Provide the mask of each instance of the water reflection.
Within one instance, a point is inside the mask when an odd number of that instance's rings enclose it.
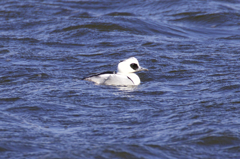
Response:
[[[138,90],[138,86],[116,86],[117,89],[125,92],[133,92]]]

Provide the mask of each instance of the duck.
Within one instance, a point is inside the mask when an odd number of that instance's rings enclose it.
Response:
[[[141,82],[139,76],[134,72],[144,71],[148,71],[148,69],[140,66],[138,61],[137,58],[133,57],[131,57],[129,58],[124,60],[119,63],[117,68],[117,72],[114,72],[108,71],[96,74],[83,78],[83,80],[94,82],[95,84],[102,85],[117,85],[130,86],[139,85]]]

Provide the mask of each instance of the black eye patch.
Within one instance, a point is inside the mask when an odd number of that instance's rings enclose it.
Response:
[[[132,63],[131,65],[130,63],[131,68],[135,70],[139,69],[138,68],[138,65],[136,63]]]

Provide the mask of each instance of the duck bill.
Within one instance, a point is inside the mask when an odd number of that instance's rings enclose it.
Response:
[[[140,67],[137,71],[137,72],[142,71],[148,71],[148,69],[146,68]]]

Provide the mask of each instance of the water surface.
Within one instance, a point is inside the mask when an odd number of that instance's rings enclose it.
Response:
[[[238,158],[240,154],[240,122],[239,118],[240,110],[240,42],[240,4],[238,0],[192,1],[181,0],[159,1],[92,1],[62,0],[36,1],[32,0],[20,1],[9,0],[0,2],[0,59],[1,63],[0,72],[0,152],[2,158],[124,158],[190,158]],[[90,74],[105,71],[116,71],[118,62],[132,56],[136,57],[142,66],[148,68],[149,72],[138,72],[142,82],[138,87],[121,87],[97,85],[80,79]]]

